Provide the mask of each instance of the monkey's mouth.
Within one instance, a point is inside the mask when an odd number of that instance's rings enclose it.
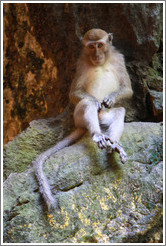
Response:
[[[91,59],[93,64],[96,65],[102,65],[104,61],[103,57],[92,57],[92,59]]]

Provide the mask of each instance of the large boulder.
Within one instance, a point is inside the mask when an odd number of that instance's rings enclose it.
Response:
[[[47,210],[39,192],[39,188],[30,162],[40,153],[64,137],[74,126],[67,127],[71,116],[66,114],[65,118],[62,116],[45,120],[32,121],[27,129],[6,145],[4,151],[4,191],[3,195],[4,207],[4,243],[125,243],[157,243],[162,242],[162,172],[163,165],[162,160],[162,125],[159,123],[143,123],[139,122],[125,123],[125,129],[122,137],[121,142],[128,155],[128,162],[124,165],[121,164],[118,153],[114,153],[110,156],[107,155],[105,150],[101,150],[93,143],[88,134],[75,144],[60,151],[48,159],[44,165],[44,171],[47,177],[54,196],[57,201],[57,208],[50,213]]]

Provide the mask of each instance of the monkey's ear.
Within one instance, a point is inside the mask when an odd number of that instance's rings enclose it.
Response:
[[[113,37],[113,33],[108,33],[108,38],[110,43],[112,43]]]
[[[81,45],[85,46],[86,42],[87,41],[83,38],[85,37],[80,36],[79,38]]]
[[[80,42],[82,42],[83,38],[84,37],[80,36],[79,37]]]

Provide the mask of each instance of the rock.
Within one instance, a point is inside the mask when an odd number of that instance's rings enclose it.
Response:
[[[88,29],[95,28],[101,28],[114,34],[113,44],[124,54],[132,81],[132,85],[134,89],[134,98],[131,106],[132,112],[125,118],[129,121],[151,120],[151,115],[149,115],[149,106],[147,103],[148,86],[158,91],[161,90],[162,66],[162,38],[163,18],[162,14],[163,10],[162,3],[99,3],[38,3],[4,3],[4,11],[3,15],[4,19],[4,57],[4,95],[3,99],[4,111],[4,143],[11,141],[15,136],[28,126],[32,120],[41,118],[54,117],[61,113],[68,104],[68,93],[75,70],[76,61],[80,51],[80,38]],[[153,67],[155,71],[160,69],[160,74],[156,86],[147,79],[143,82],[144,76],[143,69],[147,70]]]
[[[162,92],[163,90],[163,58],[161,53],[159,52],[152,57],[151,67],[147,67],[147,69],[144,73],[144,74],[146,78],[146,82],[149,88],[149,89],[159,91],[157,92]]]
[[[147,84],[150,89],[155,90],[161,92],[162,92],[163,88],[163,78],[157,74],[155,74],[155,72],[157,72],[153,69],[151,69],[151,73],[152,71],[154,74],[152,75],[150,74],[148,77],[148,79]]]
[[[149,99],[151,103],[151,107],[153,114],[156,118],[157,119],[162,120],[163,114],[163,94],[162,92],[158,92],[153,90],[149,90],[149,95],[150,99]]]
[[[143,123],[139,122],[125,123],[125,130],[122,138],[121,143],[128,154],[128,162],[124,165],[121,164],[117,152],[108,158],[104,150],[99,150],[87,135],[77,143],[60,151],[48,159],[44,166],[44,170],[58,204],[57,209],[51,213],[47,212],[46,208],[40,195],[37,183],[30,162],[41,152],[54,144],[73,128],[72,124],[68,129],[67,126],[71,116],[67,114],[68,116],[64,121],[64,115],[52,119],[33,121],[27,129],[5,146],[4,157],[4,171],[6,180],[4,182],[4,243],[122,243],[149,243],[162,242],[162,170],[163,166],[162,159],[162,125],[159,123]]]
[[[71,108],[67,107],[65,111],[56,118],[50,118],[47,120],[42,119],[41,121],[32,121],[27,129],[15,138],[14,141],[9,142],[8,144],[4,146],[4,179],[6,179],[10,173],[17,172],[21,172],[25,171],[28,166],[35,157],[40,153],[50,147],[54,144],[61,139],[73,129],[72,112]],[[17,153],[17,155],[13,156],[13,153]],[[25,157],[26,154],[26,159]]]

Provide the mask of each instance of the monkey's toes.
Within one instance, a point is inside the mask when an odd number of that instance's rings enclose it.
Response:
[[[120,158],[122,163],[123,163],[124,165],[127,160],[128,159],[127,155],[128,154],[124,151],[120,153]]]
[[[107,145],[104,138],[102,140],[97,143],[98,147],[102,149],[107,147]]]

